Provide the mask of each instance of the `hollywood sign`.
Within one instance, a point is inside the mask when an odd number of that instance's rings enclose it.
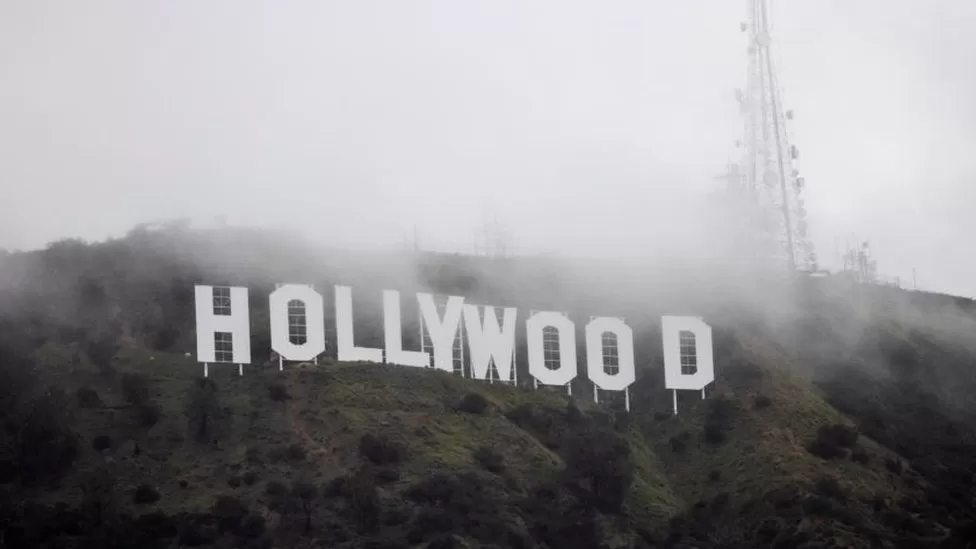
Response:
[[[429,336],[430,351],[403,349],[400,292],[393,290],[383,290],[384,348],[358,347],[354,341],[352,288],[336,284],[334,288],[336,358],[343,362],[387,363],[401,366],[456,371],[456,346],[459,342],[467,347],[470,377],[481,380],[517,383],[515,352],[517,308],[467,304],[462,296],[449,296],[439,304],[432,293],[416,293],[422,334]],[[223,363],[236,364],[243,376],[243,365],[251,363],[248,288],[196,285],[195,290],[197,361],[204,363],[204,376],[208,375],[210,364]],[[271,348],[279,357],[280,369],[285,361],[311,362],[326,351],[324,297],[310,285],[282,284],[269,295]],[[715,379],[711,327],[695,316],[661,316],[661,323],[665,387],[674,391],[675,414],[677,413],[677,390],[701,391]],[[571,383],[578,375],[575,323],[563,312],[533,310],[525,321],[528,370],[534,386],[564,386],[571,391]],[[629,386],[636,380],[633,331],[622,318],[593,316],[585,326],[586,376],[593,385],[595,399],[599,390],[623,392],[629,410]]]

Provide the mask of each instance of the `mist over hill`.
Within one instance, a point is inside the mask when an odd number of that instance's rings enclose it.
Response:
[[[551,547],[965,547],[976,534],[972,505],[976,471],[975,303],[965,298],[857,284],[843,277],[810,278],[674,257],[643,259],[495,258],[412,252],[368,252],[320,248],[288,234],[246,229],[192,229],[175,223],[104,242],[60,241],[42,250],[0,256],[0,411],[4,424],[0,454],[2,544],[13,547]],[[288,365],[283,373],[271,359],[267,295],[281,282],[314,284],[326,300],[326,333],[332,323],[332,284],[352,285],[356,302],[356,344],[382,347],[381,289],[462,295],[468,303],[519,307],[517,358],[519,387],[486,383],[443,372],[335,362],[333,346],[316,364]],[[590,315],[621,315],[634,330],[638,380],[631,388],[631,413],[611,394],[597,403],[582,367],[569,396],[561,389],[534,390],[526,368],[523,322],[529,310],[566,310],[580,330]],[[253,363],[243,369],[214,367],[206,380],[195,360],[193,284],[248,286]],[[700,315],[715,331],[716,382],[703,395],[681,392],[677,417],[671,413],[672,393],[663,388],[660,315]],[[404,306],[404,348],[419,349],[416,311]]]

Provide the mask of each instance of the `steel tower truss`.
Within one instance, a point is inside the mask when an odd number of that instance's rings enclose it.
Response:
[[[771,55],[767,0],[748,0],[749,17],[740,30],[748,34],[748,51],[749,59],[746,91],[737,90],[737,95],[745,121],[745,139],[739,143],[743,155],[728,177],[738,214],[744,225],[742,248],[747,253],[778,261],[787,262],[791,270],[815,268],[816,259],[813,249],[806,236],[807,229],[806,212],[801,194],[805,183],[795,167],[798,151],[789,141],[787,123],[792,117],[791,111],[784,111]]]

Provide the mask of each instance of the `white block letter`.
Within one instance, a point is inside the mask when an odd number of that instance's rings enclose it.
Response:
[[[197,362],[251,364],[248,290],[244,287],[219,287],[195,285],[195,296],[197,349]]]
[[[447,300],[443,319],[440,318],[433,295],[426,293],[418,293],[417,297],[423,322],[427,329],[433,347],[434,361],[435,368],[450,372],[454,372],[454,344],[459,330],[463,304],[463,297],[451,296]]]
[[[605,390],[622,391],[635,381],[635,369],[633,335],[632,329],[621,319],[609,317],[599,317],[591,320],[586,327],[587,363],[588,378],[599,388]],[[615,335],[618,364],[619,368],[617,373],[612,375],[607,373],[604,366],[603,341],[603,335],[608,332]]]
[[[575,338],[575,327],[573,322],[562,313],[554,312],[537,312],[526,321],[529,370],[530,374],[540,383],[547,385],[566,385],[576,377],[577,373]],[[544,330],[548,327],[554,327],[558,332],[559,364],[558,368],[551,370],[545,365],[544,340]]]
[[[354,336],[351,287],[335,285],[335,292],[337,351],[337,357],[339,361],[350,362],[364,362],[383,363],[383,349],[360,347],[355,346]]]
[[[310,361],[325,351],[324,317],[323,297],[310,286],[289,284],[280,286],[270,294],[269,303],[272,349],[286,360],[299,361]],[[304,333],[295,334],[303,337],[304,342],[294,343],[291,338],[292,314],[304,325]]]
[[[701,390],[714,380],[714,369],[711,327],[698,317],[676,316],[663,316],[662,321],[662,338],[665,372],[665,385],[666,389],[687,390]]]
[[[424,368],[429,366],[430,358],[428,353],[420,351],[405,351],[402,347],[402,331],[399,292],[394,290],[384,290],[383,296],[384,300],[384,319],[386,358],[387,363]]]
[[[501,381],[513,382],[515,374],[515,366],[513,361],[515,341],[516,308],[504,308],[502,325],[500,328],[495,312],[495,307],[488,306],[484,308],[484,323],[480,319],[477,305],[464,305],[464,317],[470,355],[472,378],[484,380],[488,379],[490,362],[493,361]]]

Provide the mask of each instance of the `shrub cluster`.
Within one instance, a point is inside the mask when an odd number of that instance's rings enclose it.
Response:
[[[595,507],[604,512],[619,512],[633,480],[634,469],[630,446],[627,440],[618,434],[605,429],[590,429],[577,434],[570,440],[565,449],[566,469],[569,481],[580,482],[588,488]]]
[[[493,447],[487,446],[481,446],[474,452],[473,456],[480,465],[490,472],[495,473],[500,473],[504,471],[505,465],[504,455]]]
[[[822,425],[818,430],[816,439],[808,445],[808,451],[814,455],[826,459],[836,459],[845,458],[856,444],[859,434],[854,428],[841,424]]]
[[[464,395],[458,405],[458,410],[466,413],[479,415],[485,413],[489,406],[488,400],[480,393],[471,392]]]
[[[382,465],[399,463],[403,458],[405,453],[402,445],[390,440],[384,435],[375,435],[368,433],[361,437],[359,447],[360,455],[377,465]]]
[[[84,408],[96,408],[102,406],[102,402],[98,393],[91,387],[86,386],[80,388],[76,391],[76,395],[79,407]]]
[[[156,502],[160,499],[160,493],[154,488],[147,484],[142,484],[137,487],[133,495],[133,502],[137,504],[148,504]]]
[[[113,448],[112,447],[112,441],[110,437],[106,435],[97,435],[92,441],[92,446],[94,450],[99,452]]]
[[[299,444],[295,443],[290,445],[289,445],[285,452],[285,456],[288,460],[293,461],[303,461],[306,456],[306,452],[303,446]]]
[[[718,395],[708,401],[705,419],[705,423],[703,427],[703,438],[706,443],[716,445],[723,443],[727,439],[726,434],[731,425],[731,422],[738,411],[734,402],[722,395]]]
[[[670,438],[669,441],[670,446],[673,453],[680,454],[684,453],[687,449],[688,441],[690,438],[690,433],[684,431]]]
[[[268,386],[269,397],[276,402],[283,402],[288,400],[291,398],[288,392],[286,387],[281,383],[274,383]]]

